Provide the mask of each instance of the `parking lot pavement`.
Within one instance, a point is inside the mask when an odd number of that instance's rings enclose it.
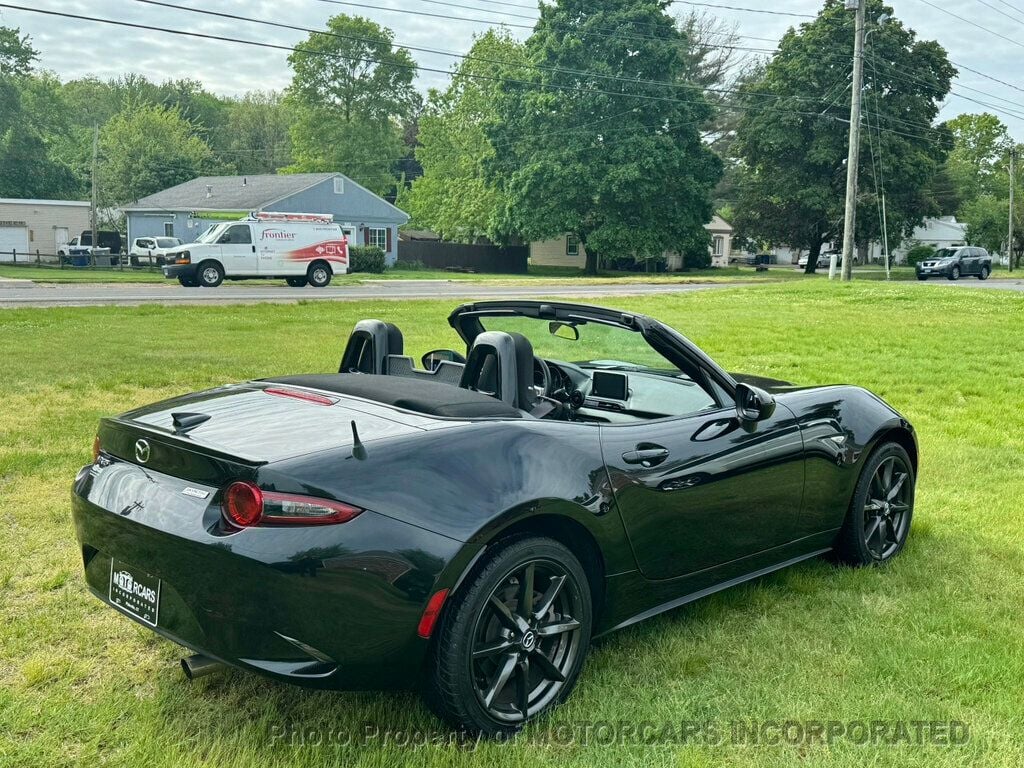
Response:
[[[376,281],[319,289],[306,287],[225,285],[215,289],[185,288],[175,285],[151,284],[32,284],[27,288],[9,289],[0,282],[0,308],[26,307],[167,304],[190,304],[291,303],[299,301],[351,301],[373,299],[387,300],[447,298],[473,299],[551,296],[590,298],[617,296],[684,293],[740,285],[744,284],[665,284],[573,285],[564,283],[554,284],[539,281],[526,284],[505,285],[487,282],[411,280],[397,281]]]

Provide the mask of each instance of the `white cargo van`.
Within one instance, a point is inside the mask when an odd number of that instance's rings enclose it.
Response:
[[[340,226],[329,215],[259,212],[239,221],[219,223],[206,230],[196,241],[172,250],[165,255],[164,277],[178,279],[183,286],[217,287],[225,279],[284,278],[292,287],[326,287],[334,274],[346,274],[348,270],[348,241]]]

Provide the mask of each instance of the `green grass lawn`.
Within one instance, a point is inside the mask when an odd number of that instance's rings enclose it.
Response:
[[[176,663],[184,652],[102,605],[85,590],[69,512],[69,487],[76,470],[87,461],[97,418],[163,397],[251,377],[334,370],[353,322],[373,316],[400,324],[412,354],[455,343],[445,323],[449,302],[384,302],[247,306],[31,309],[0,312],[0,728],[0,765],[22,768],[63,765],[176,766],[572,766],[1024,766],[1024,510],[1024,409],[1021,404],[1024,296],[999,292],[953,291],[928,285],[806,282],[618,301],[625,310],[653,313],[682,330],[728,368],[806,383],[851,382],[871,388],[908,416],[919,430],[922,462],[912,536],[904,554],[886,568],[854,571],[816,560],[661,616],[599,642],[570,701],[515,744],[403,746],[403,736],[360,743],[366,726],[435,733],[438,726],[414,694],[309,692],[232,670],[188,684]],[[544,737],[587,722],[679,724],[784,721],[963,721],[971,738],[966,746],[874,746],[851,743],[758,746],[700,743],[617,747]],[[284,729],[306,729],[312,743],[280,736]],[[353,743],[328,738],[330,733],[354,733]]]
[[[768,273],[758,273],[751,267],[734,267],[718,269],[696,270],[685,273],[655,273],[602,271],[598,277],[584,277],[579,269],[554,267],[531,267],[528,274],[518,275],[453,272],[433,269],[412,270],[400,268],[390,269],[381,274],[360,273],[334,277],[334,285],[373,280],[450,280],[474,282],[500,281],[514,283],[540,280],[557,284],[564,281],[572,284],[637,283],[644,282],[687,283],[694,282],[773,281],[802,277],[798,270],[787,268],[774,268]],[[0,266],[0,277],[25,279],[40,282],[65,283],[163,283],[176,286],[175,281],[165,279],[160,272],[147,269],[57,268],[53,267],[5,264]],[[224,286],[269,285],[284,285],[284,280],[255,280],[235,282],[227,281]]]

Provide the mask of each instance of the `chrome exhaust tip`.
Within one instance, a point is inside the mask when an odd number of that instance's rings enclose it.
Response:
[[[216,671],[224,667],[221,663],[200,654],[197,654],[181,659],[180,663],[183,671],[186,677],[190,681]]]

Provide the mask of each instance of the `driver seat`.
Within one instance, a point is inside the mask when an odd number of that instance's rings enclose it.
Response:
[[[528,412],[532,411],[536,403],[533,387],[534,379],[534,355],[532,345],[527,338],[518,333],[484,332],[477,336],[469,354],[459,387],[487,394],[520,410]]]
[[[404,341],[402,332],[393,324],[377,320],[364,320],[357,323],[348,341],[339,366],[339,373],[388,374],[388,356],[399,356],[403,355]]]

